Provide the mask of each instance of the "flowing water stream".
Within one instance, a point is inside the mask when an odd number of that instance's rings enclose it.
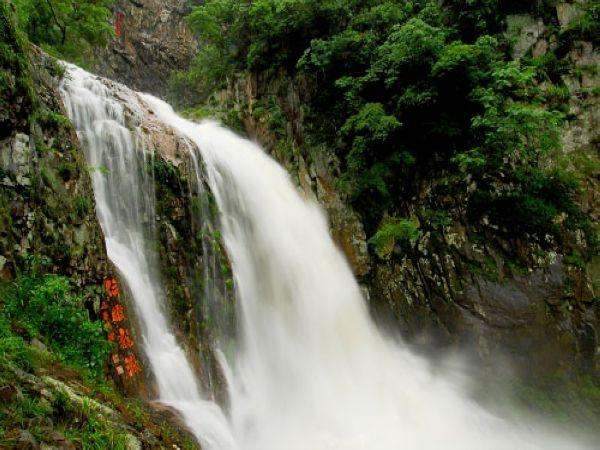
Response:
[[[155,280],[159,280],[154,242],[154,229],[155,217],[153,180],[146,169],[148,160],[154,157],[144,144],[144,133],[139,129],[130,130],[126,124],[123,106],[112,94],[107,86],[95,77],[79,68],[69,66],[68,75],[60,88],[66,108],[85,150],[88,165],[92,170],[92,179],[97,215],[105,237],[108,256],[121,274],[134,300],[143,339],[143,349],[149,360],[157,386],[160,401],[179,410],[199,440],[209,448],[233,449],[233,440],[228,433],[226,420],[217,405],[202,399],[201,392],[193,371],[170,329],[164,313],[165,294]],[[140,113],[142,109],[129,105]]]
[[[203,400],[198,384],[181,348],[176,343],[163,312],[164,294],[154,281],[156,255],[152,252],[153,187],[140,168],[145,158],[153,157],[144,150],[143,139],[125,126],[122,107],[103,82],[72,66],[61,90],[68,110],[86,150],[89,166],[106,166],[108,173],[92,173],[99,220],[105,233],[108,252],[133,294],[142,328],[144,347],[158,384],[159,400],[178,408],[206,450],[333,450],[544,449],[568,450],[585,448],[543,429],[514,425],[483,410],[447,377],[434,374],[425,359],[413,354],[402,344],[382,336],[370,319],[364,299],[346,261],[330,237],[326,218],[317,204],[302,197],[286,172],[257,146],[212,122],[197,124],[178,117],[169,105],[149,95],[137,94],[136,100],[150,106],[157,117],[196,144],[194,161],[202,160],[207,169],[209,184],[219,206],[221,231],[233,268],[239,305],[239,340],[235,354],[223,365],[229,382],[230,410],[225,414],[214,404]]]

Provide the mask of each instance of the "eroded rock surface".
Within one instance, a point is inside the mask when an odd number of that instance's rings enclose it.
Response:
[[[197,46],[195,39],[187,27],[184,18],[188,10],[187,2],[183,0],[160,1],[156,0],[118,0],[113,6],[113,25],[118,28],[117,22],[122,23],[115,39],[105,48],[98,49],[94,72],[121,82],[134,89],[164,97],[170,71],[188,67],[192,60]]]

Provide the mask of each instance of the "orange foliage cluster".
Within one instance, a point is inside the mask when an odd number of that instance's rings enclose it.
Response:
[[[125,367],[127,371],[127,373],[129,377],[133,377],[136,373],[140,373],[142,370],[135,355],[131,354],[133,355],[126,356],[124,362],[125,360]]]
[[[118,287],[117,282],[114,278],[110,279],[105,280],[105,288],[107,293],[109,297],[113,298],[119,296],[120,292]]]
[[[122,305],[118,304],[117,304],[112,308],[111,313],[112,322],[120,322],[124,320],[125,318],[124,311]]]
[[[120,348],[123,349],[127,349],[132,348],[134,344],[132,339],[130,338],[129,331],[125,329],[121,328],[119,328],[118,333],[118,343]]]

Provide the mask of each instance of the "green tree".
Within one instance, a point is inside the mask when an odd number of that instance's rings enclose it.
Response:
[[[437,210],[463,211],[475,223],[490,223],[498,233],[505,231],[544,243],[581,223],[573,198],[579,187],[575,176],[542,163],[559,145],[561,124],[564,119],[564,85],[556,57],[512,59],[504,32],[507,14],[532,13],[543,16],[555,10],[550,1],[451,0],[445,3],[434,0],[255,0],[209,0],[192,10],[189,23],[204,44],[191,71],[175,76],[172,83],[181,92],[205,87],[203,99],[212,90],[222,86],[230,73],[237,71],[260,73],[262,77],[284,74],[301,77],[315,87],[307,117],[306,140],[329,144],[342,162],[343,182],[355,206],[366,219],[367,232],[375,235],[375,227],[386,215],[399,217],[407,213],[408,199],[417,198],[422,181],[433,180],[430,198],[448,203],[426,205]],[[596,7],[589,7],[574,32],[588,36],[598,24]],[[512,201],[520,208],[508,208]]]
[[[15,0],[19,16],[20,27],[26,32],[30,41],[40,46],[54,55],[70,59],[79,59],[85,49],[92,45],[104,44],[114,33],[109,21],[111,14],[109,7],[114,0],[86,0],[82,1],[62,0]]]

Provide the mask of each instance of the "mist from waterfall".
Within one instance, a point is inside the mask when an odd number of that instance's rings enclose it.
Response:
[[[584,447],[543,428],[515,425],[491,414],[472,401],[456,381],[433,371],[426,360],[379,332],[370,318],[364,299],[345,258],[332,242],[326,217],[318,204],[302,197],[287,173],[257,146],[212,122],[194,123],[177,116],[169,105],[149,95],[135,94],[129,100],[150,106],[157,118],[193,142],[193,165],[198,173],[202,161],[220,211],[220,227],[233,270],[239,305],[239,340],[235,354],[222,364],[229,383],[230,406],[226,414],[215,404],[204,400],[194,372],[172,333],[163,310],[166,301],[156,263],[154,227],[154,183],[143,167],[154,156],[147,150],[142,133],[125,120],[123,106],[103,81],[70,65],[61,89],[65,104],[86,152],[88,165],[108,169],[91,171],[97,212],[105,236],[108,254],[131,292],[140,321],[143,346],[156,379],[160,401],[177,408],[205,450],[427,450],[449,449],[474,450],[541,449],[572,450]]]

